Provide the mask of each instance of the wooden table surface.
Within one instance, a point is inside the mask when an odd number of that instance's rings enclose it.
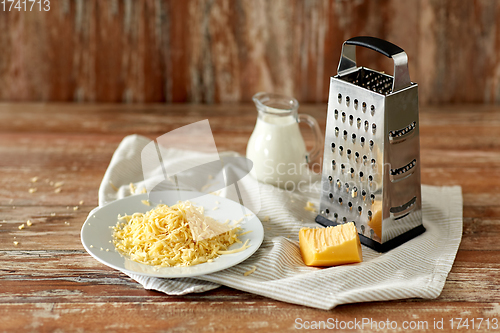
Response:
[[[209,119],[219,151],[232,150],[243,153],[255,122],[256,112],[253,105],[200,106],[196,105],[42,104],[9,104],[0,105],[0,332],[89,331],[129,332],[150,331],[254,331],[273,332],[294,330],[297,322],[358,319],[389,320],[402,325],[405,320],[426,321],[431,331],[434,320],[444,319],[444,328],[449,330],[451,318],[469,318],[484,318],[482,331],[488,318],[491,329],[500,316],[500,128],[500,106],[456,105],[422,108],[420,112],[422,183],[436,185],[462,185],[464,201],[464,217],[463,238],[454,264],[441,295],[435,300],[413,299],[345,305],[326,311],[294,305],[224,287],[208,292],[183,296],[171,296],[147,290],[123,274],[100,263],[85,252],[80,241],[80,229],[89,211],[97,205],[99,185],[113,153],[124,136],[135,133],[154,138],[171,130],[198,120]],[[315,116],[324,129],[326,117],[326,105],[302,105],[300,111]],[[32,226],[19,230],[18,226],[32,220]],[[58,182],[64,182],[59,193],[54,191]],[[31,194],[28,189],[36,187],[37,191]],[[39,177],[36,183],[31,182],[32,177]]]

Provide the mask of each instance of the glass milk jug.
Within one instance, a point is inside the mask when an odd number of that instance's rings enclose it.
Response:
[[[251,174],[259,181],[288,189],[295,188],[308,172],[310,163],[316,159],[319,154],[323,140],[317,121],[311,116],[297,113],[299,105],[296,99],[280,95],[260,92],[253,96],[253,100],[257,108],[258,114],[256,125],[247,145],[246,157],[253,161]],[[310,126],[314,134],[315,143],[312,151],[307,151],[305,143],[300,131],[299,122],[303,122]]]

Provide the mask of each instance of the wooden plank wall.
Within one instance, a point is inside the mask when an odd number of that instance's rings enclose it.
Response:
[[[0,12],[0,101],[162,102],[194,102],[209,103],[250,101],[252,95],[259,91],[280,92],[295,96],[302,102],[326,102],[330,75],[335,75],[342,41],[357,35],[373,35],[389,40],[401,46],[408,53],[411,78],[420,84],[420,100],[422,104],[469,102],[500,103],[500,19],[500,0],[459,1],[455,0],[227,0],[51,0],[51,10],[47,12]],[[366,66],[392,72],[392,62],[370,51],[360,51],[358,61]]]

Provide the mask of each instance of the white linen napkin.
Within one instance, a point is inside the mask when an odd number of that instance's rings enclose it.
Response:
[[[323,309],[330,309],[340,304],[410,298],[435,298],[440,295],[455,258],[461,240],[462,230],[462,195],[460,186],[445,187],[422,186],[423,222],[427,232],[382,255],[363,245],[363,263],[325,268],[306,267],[299,252],[298,234],[301,227],[318,227],[314,221],[316,213],[304,209],[308,201],[318,204],[320,191],[319,183],[313,183],[306,189],[301,189],[300,193],[284,191],[269,185],[258,183],[261,197],[261,208],[257,215],[263,223],[265,231],[264,242],[257,252],[245,261],[235,266],[219,272],[194,278],[164,279],[129,274],[147,289],[157,290],[170,295],[180,295],[214,289],[222,285],[287,302]],[[144,189],[144,183],[141,162],[141,150],[152,140],[136,135],[132,135],[124,138],[114,154],[99,189],[99,206],[131,194],[129,184],[134,183],[138,190]],[[199,153],[172,149],[164,152],[164,163],[196,160]],[[249,275],[243,274],[256,266],[256,271]],[[239,156],[230,152],[219,156]],[[200,187],[191,189],[200,192]]]

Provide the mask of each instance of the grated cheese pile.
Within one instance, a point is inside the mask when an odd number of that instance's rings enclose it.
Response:
[[[231,226],[227,223],[223,224],[203,214],[203,207],[197,208],[189,200],[172,206],[161,204],[146,213],[137,213],[121,217],[114,228],[113,237],[113,242],[117,250],[124,255],[137,262],[150,265],[167,267],[176,266],[190,266],[211,261],[220,255],[238,252],[248,248],[248,239],[240,248],[228,251],[229,246],[235,243],[242,243],[239,239],[241,228],[235,225]]]

